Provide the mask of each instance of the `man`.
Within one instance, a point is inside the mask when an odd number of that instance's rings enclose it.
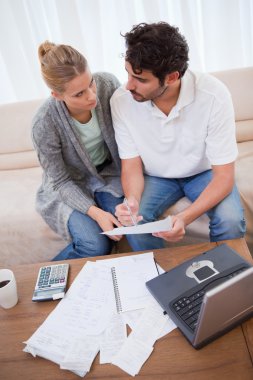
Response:
[[[206,212],[210,219],[210,241],[217,241],[242,237],[245,232],[245,222],[239,194],[234,182],[234,163],[237,156],[234,115],[231,96],[223,84],[209,74],[197,74],[188,70],[188,46],[185,39],[176,28],[164,22],[149,24],[141,23],[125,34],[126,45],[125,66],[128,76],[128,84],[117,89],[111,99],[111,104],[114,127],[122,165],[122,184],[129,208],[124,204],[117,205],[115,215],[124,226],[132,224],[129,209],[136,221],[149,222],[156,220],[166,209],[184,196],[188,197],[193,204],[172,218],[172,230],[153,234],[133,235],[129,236],[129,241],[133,250],[155,249],[164,247],[164,240],[175,242],[184,237],[186,226]]]

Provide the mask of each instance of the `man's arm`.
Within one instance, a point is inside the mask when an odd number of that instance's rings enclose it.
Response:
[[[144,188],[144,178],[143,174],[142,161],[139,156],[134,158],[128,159],[122,159],[121,164],[122,165],[121,180],[124,193],[127,198],[134,197],[140,203],[141,196]]]
[[[173,227],[171,231],[159,233],[153,235],[159,237],[166,239],[165,240],[174,242],[180,240],[184,237],[185,233],[185,227],[207,211],[218,204],[220,202],[232,191],[234,183],[234,163],[228,163],[230,164],[212,166],[213,178],[205,189],[196,200],[187,208],[183,211],[176,215],[172,216]]]
[[[121,174],[121,179],[123,190],[132,214],[137,223],[139,221],[143,218],[138,216],[139,206],[140,201],[144,187],[144,180],[142,162],[140,156],[129,159],[122,159],[121,163],[122,167]],[[120,222],[124,225],[132,225],[132,220],[128,210],[125,204],[123,203],[116,207],[116,211],[115,214]]]

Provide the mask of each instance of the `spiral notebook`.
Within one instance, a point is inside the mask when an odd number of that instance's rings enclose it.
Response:
[[[158,270],[154,259],[153,252],[150,253],[131,257],[127,257],[127,261],[117,261],[111,269],[114,292],[115,296],[116,308],[118,313],[144,308],[147,304],[149,299],[152,298],[145,284],[148,281],[158,276]]]

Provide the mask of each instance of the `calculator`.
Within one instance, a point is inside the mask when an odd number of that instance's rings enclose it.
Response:
[[[34,291],[32,301],[42,301],[55,300],[63,298],[65,294],[66,287],[69,268],[69,264],[63,264],[49,265],[41,267],[39,271]]]

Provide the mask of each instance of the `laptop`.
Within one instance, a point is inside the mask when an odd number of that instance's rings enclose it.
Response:
[[[232,249],[226,244],[222,244],[215,248],[205,252],[191,259],[147,282],[146,285],[149,291],[177,326],[192,345],[196,349],[200,348],[233,328],[252,316],[253,316],[253,266]]]

